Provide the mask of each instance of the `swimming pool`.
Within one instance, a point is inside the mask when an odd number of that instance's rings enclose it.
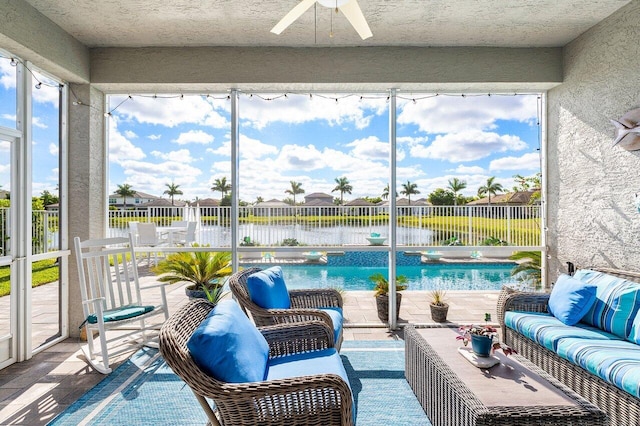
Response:
[[[514,263],[440,263],[438,264],[426,264],[414,266],[397,266],[397,275],[405,275],[408,279],[408,290],[431,290],[436,288],[450,290],[500,290],[503,284],[513,283],[515,281],[511,274]],[[292,265],[280,264],[283,270],[287,287],[292,289],[303,288],[325,288],[329,287],[347,290],[373,290],[373,283],[368,279],[373,273],[389,274],[386,267],[365,267],[302,265]]]

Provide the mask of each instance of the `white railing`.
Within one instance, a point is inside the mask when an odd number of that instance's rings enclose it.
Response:
[[[398,207],[396,234],[398,246],[431,247],[450,245],[480,246],[485,245],[505,245],[527,247],[537,247],[541,245],[541,219],[539,206],[422,206]],[[298,207],[258,208],[250,206],[239,208],[239,242],[241,246],[275,247],[280,246],[305,246],[334,247],[368,244],[367,237],[378,234],[382,237],[388,236],[389,207],[343,207],[339,206],[317,207]],[[230,207],[204,207],[178,208],[167,207],[120,211],[109,211],[109,234],[113,236],[127,234],[130,221],[153,222],[160,226],[169,226],[173,220],[187,220],[197,221],[196,242],[214,247],[231,247],[231,226]]]
[[[59,214],[57,211],[48,211],[36,210],[32,212],[33,217],[32,224],[32,254],[40,254],[52,251],[59,250],[59,228],[58,224]],[[10,208],[0,208],[0,256],[9,255],[10,251],[11,228],[10,227]]]

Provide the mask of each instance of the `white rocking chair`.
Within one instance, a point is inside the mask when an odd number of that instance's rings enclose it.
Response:
[[[139,285],[137,264],[133,247],[133,238],[130,233],[129,237],[107,238],[103,239],[80,241],[79,237],[74,237],[74,242],[77,259],[83,310],[85,320],[81,326],[86,329],[87,343],[82,349],[89,363],[100,373],[108,374],[112,371],[109,365],[109,357],[131,349],[126,347],[109,352],[108,344],[127,335],[141,334],[144,346],[157,347],[157,342],[149,341],[146,331],[154,328],[159,329],[159,323],[149,324],[144,321],[149,317],[163,313],[165,321],[169,316],[164,282],[142,287]],[[149,297],[144,304],[141,295],[142,291],[153,288],[159,289],[159,296],[151,299],[157,304],[149,303]],[[107,339],[106,330],[116,328],[129,331],[129,333],[119,333],[115,338]],[[139,325],[124,329],[123,324],[139,321]],[[98,331],[97,342],[94,341],[94,331]],[[99,345],[98,351],[94,346],[95,342]]]

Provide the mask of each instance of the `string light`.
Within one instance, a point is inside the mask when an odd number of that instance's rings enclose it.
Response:
[[[389,104],[391,96],[383,93],[377,94],[366,95],[351,93],[340,96],[330,96],[320,93],[307,93],[286,92],[278,95],[268,96],[262,95],[258,93],[247,93],[239,91],[237,92],[248,96],[250,99],[257,98],[264,101],[274,101],[282,98],[289,99],[291,94],[298,95],[309,96],[309,101],[313,100],[314,96],[333,101],[338,105],[340,100],[352,97],[357,97],[360,102],[366,99],[384,99]],[[404,96],[397,94],[395,98],[401,100],[405,100],[414,104],[418,104],[422,100],[443,96],[468,98],[472,97],[511,96],[518,96],[535,95],[531,93],[508,93],[500,94],[493,93],[449,94],[436,93],[434,94],[426,94],[423,96]],[[104,115],[111,116],[123,103],[136,97],[143,97],[157,99],[170,99],[175,98],[184,99],[185,94],[169,95],[161,95],[155,94],[151,95],[141,94],[130,95]],[[192,95],[218,100],[231,100],[231,94],[216,97],[210,94],[203,95],[199,94]],[[76,99],[75,105],[86,105]]]
[[[38,84],[35,85],[36,89],[40,89],[43,85],[48,87],[57,88],[61,89],[64,85],[57,83],[50,83],[41,81],[26,63],[20,59],[15,57],[8,57],[0,55],[0,58],[10,59],[10,65],[17,68],[18,63],[22,64],[24,68],[30,73],[32,77]]]

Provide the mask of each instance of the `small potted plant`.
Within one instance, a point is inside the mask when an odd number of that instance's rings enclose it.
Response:
[[[506,356],[517,353],[516,351],[510,347],[501,343],[496,340],[497,334],[497,329],[487,324],[483,325],[477,325],[461,326],[459,329],[460,335],[455,338],[462,341],[465,346],[471,341],[472,347],[472,351],[479,357],[489,357],[494,349],[495,350],[501,349]],[[485,321],[487,322],[491,320],[490,314],[485,314]]]
[[[177,252],[169,255],[153,269],[155,273],[160,274],[158,281],[172,284],[185,281],[191,283],[185,289],[186,294],[191,298],[206,298],[213,303],[217,303],[220,298],[225,294],[222,290],[226,279],[232,272],[230,252],[210,252],[198,251],[196,252]]]
[[[370,276],[369,279],[375,284],[374,291],[375,291],[374,296],[376,297],[377,313],[380,320],[384,322],[388,322],[389,310],[389,302],[388,297],[389,287],[389,283],[386,277],[382,273],[377,273]],[[405,275],[396,276],[396,319],[399,319],[399,314],[402,296],[399,292],[407,288],[407,279]]]
[[[431,297],[431,301],[430,306],[431,316],[434,322],[442,323],[447,321],[447,316],[449,305],[445,301],[446,290],[439,289],[435,289],[430,292]]]

